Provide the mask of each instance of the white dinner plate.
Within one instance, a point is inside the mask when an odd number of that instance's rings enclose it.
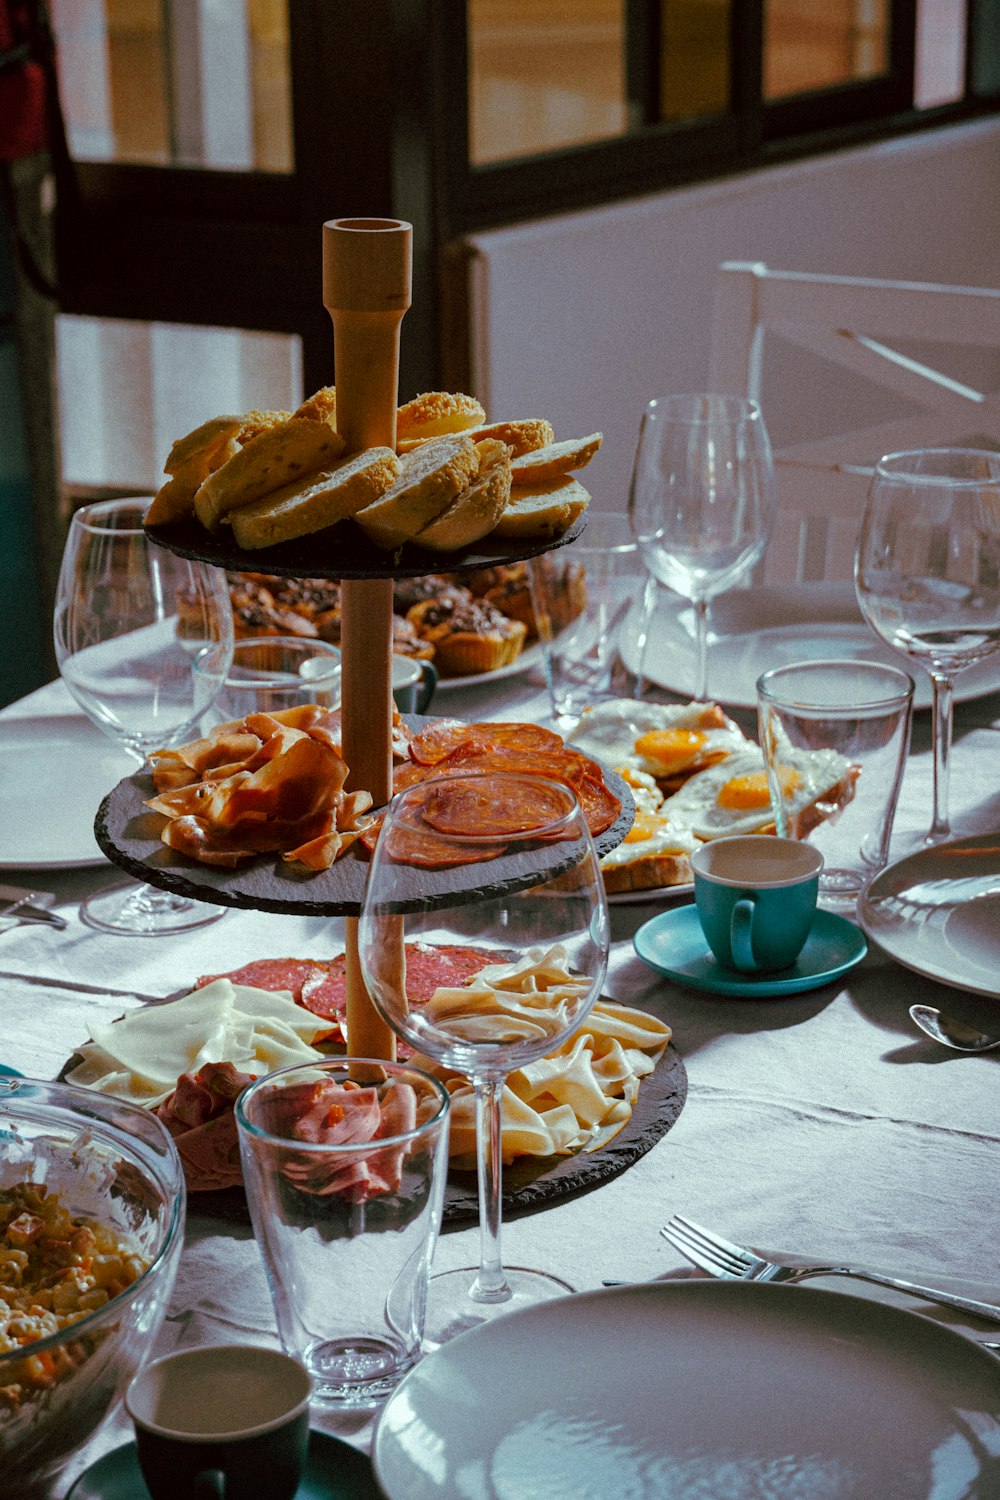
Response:
[[[76,868],[107,863],[94,838],[93,822],[103,797],[124,777],[136,770],[136,762],[82,716],[28,718],[0,717],[0,869],[31,868]]]
[[[677,897],[690,897],[694,891],[694,883],[685,883],[676,885],[656,887],[644,890],[632,890],[606,894],[608,906],[640,904],[646,904],[668,900]]]
[[[428,1355],[398,1386],[378,1422],[373,1453],[376,1474],[390,1500],[667,1500],[736,1496],[743,1500],[822,1496],[824,1500],[949,1500],[995,1493],[1000,1451],[1000,1362],[962,1336],[917,1314],[832,1291],[753,1284],[690,1281],[582,1294],[517,1312],[461,1335]]]
[[[991,997],[1000,997],[1000,834],[989,834],[961,838],[910,855],[885,868],[871,883],[858,904],[858,917],[866,933],[887,953],[908,968],[947,985]]]
[[[541,644],[536,643],[524,649],[514,661],[491,671],[456,677],[439,677],[435,690],[435,696],[450,689],[478,686],[521,674],[536,666],[541,666],[543,661]]]
[[[909,670],[916,684],[915,707],[926,708],[931,704],[930,678],[915,662],[908,662],[888,648],[864,623],[851,583],[816,583],[734,590],[712,602],[708,652],[709,699],[736,707],[756,707],[756,680],[763,671],[802,660],[833,658],[881,662]],[[694,696],[696,652],[693,610],[662,589],[650,627],[644,665],[647,678],[663,689]],[[956,675],[955,698],[963,702],[1000,689],[1000,652]],[[634,613],[623,642],[621,655],[630,671],[639,672]]]

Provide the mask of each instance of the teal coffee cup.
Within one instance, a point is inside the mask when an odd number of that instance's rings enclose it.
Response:
[[[805,944],[815,916],[822,856],[812,845],[770,835],[747,835],[714,840],[702,846],[691,858],[697,911],[709,947],[720,965],[746,973],[782,970],[794,962]]]

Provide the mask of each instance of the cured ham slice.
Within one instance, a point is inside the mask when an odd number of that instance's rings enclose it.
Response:
[[[175,1140],[189,1190],[194,1192],[216,1190],[241,1186],[243,1181],[233,1103],[254,1077],[240,1072],[229,1062],[205,1064],[196,1074],[181,1074],[173,1093],[155,1111]]]

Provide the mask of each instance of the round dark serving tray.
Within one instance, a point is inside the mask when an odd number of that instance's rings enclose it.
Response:
[[[150,774],[142,770],[121,781],[102,802],[95,821],[95,838],[107,857],[140,880],[189,899],[237,908],[317,916],[358,916],[362,904],[370,859],[366,850],[356,841],[327,871],[313,872],[286,863],[279,855],[261,855],[240,869],[224,869],[196,863],[161,843],[162,815],[150,811],[144,803],[155,794]],[[410,866],[412,896],[400,901],[398,911],[422,909],[429,902],[453,902],[459,893],[468,902],[536,884],[541,876],[537,849],[511,852],[485,864],[433,870]],[[615,849],[633,824],[635,808],[630,788],[619,776],[605,768],[605,781],[623,805],[616,821],[594,841],[599,856]],[[550,862],[545,871],[546,879],[572,867],[579,859],[577,843],[548,844]],[[417,729],[437,716],[407,716],[408,725]]]
[[[179,556],[236,571],[260,572],[282,576],[324,578],[336,580],[416,577],[444,571],[454,573],[508,564],[542,554],[575,541],[585,529],[587,517],[585,512],[561,537],[531,540],[487,538],[469,548],[447,553],[433,552],[407,543],[397,554],[389,554],[374,546],[352,522],[343,522],[322,531],[268,548],[247,551],[237,546],[230,526],[211,534],[195,519],[145,527],[149,537]]]

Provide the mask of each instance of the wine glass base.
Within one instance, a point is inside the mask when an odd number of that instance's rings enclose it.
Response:
[[[82,922],[93,929],[118,935],[151,937],[172,934],[208,925],[225,915],[225,909],[168,893],[130,881],[128,884],[102,889],[86,899],[81,905],[79,915]]]
[[[556,1277],[524,1267],[504,1267],[504,1276],[510,1294],[501,1300],[480,1300],[471,1294],[479,1273],[479,1267],[466,1267],[432,1276],[429,1281],[424,1336],[424,1349],[433,1349],[464,1332],[526,1307],[539,1305],[573,1293],[576,1288]]]

